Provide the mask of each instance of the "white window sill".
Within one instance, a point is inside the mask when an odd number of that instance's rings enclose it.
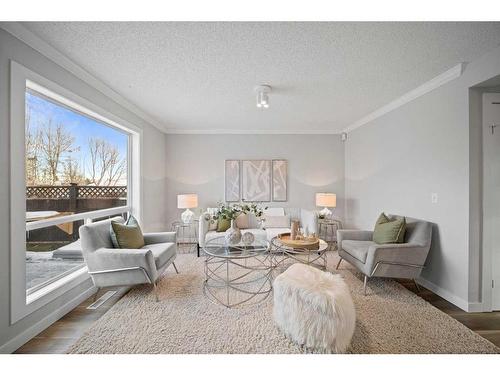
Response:
[[[11,313],[11,324],[13,324],[68,292],[74,288],[90,280],[87,267],[85,266],[58,280],[28,295],[23,298],[16,299],[14,295]]]
[[[58,295],[64,293],[83,281],[89,278],[88,270],[86,266],[85,266],[68,275],[57,280],[43,288],[32,293],[26,296],[26,304],[29,305],[36,301],[57,291],[59,291]]]

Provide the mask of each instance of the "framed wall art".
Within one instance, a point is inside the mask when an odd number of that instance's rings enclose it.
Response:
[[[272,160],[272,200],[280,202],[287,201],[287,187],[288,169],[287,171],[288,164],[286,160]]]
[[[240,199],[240,160],[225,160],[225,202],[238,202]]]
[[[242,199],[245,201],[271,201],[271,160],[242,160]]]

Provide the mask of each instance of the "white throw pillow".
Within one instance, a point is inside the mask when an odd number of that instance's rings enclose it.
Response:
[[[270,216],[266,215],[263,223],[263,227],[266,228],[289,228],[291,224],[290,223],[290,217],[289,215],[281,216]]]
[[[218,222],[218,221],[212,218],[210,218],[209,223],[209,225],[208,230],[211,231],[215,231],[217,230]]]
[[[282,207],[269,207],[264,211],[265,216],[269,215],[270,216],[283,216],[285,215],[284,208]]]
[[[211,231],[215,231],[217,228],[217,224],[218,224],[217,220],[213,219],[213,214],[214,216],[217,211],[217,208],[207,208],[207,213],[205,214],[205,218],[208,222],[208,230]]]

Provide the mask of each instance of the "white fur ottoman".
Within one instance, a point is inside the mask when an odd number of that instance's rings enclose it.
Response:
[[[313,267],[298,263],[291,266],[283,273],[276,277],[273,287],[274,291],[274,318],[277,325],[292,341],[307,348],[327,352],[342,353],[346,351],[349,346],[355,327],[355,311],[353,302],[348,288],[340,275],[324,272]]]

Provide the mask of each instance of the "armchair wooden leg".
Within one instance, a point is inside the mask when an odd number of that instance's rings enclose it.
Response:
[[[156,282],[154,283],[153,284],[153,291],[155,295],[156,302],[159,302],[159,297],[158,290]]]
[[[172,264],[177,274],[179,274],[179,272],[174,262],[172,262]]]
[[[340,258],[337,264],[336,269],[337,270],[338,270],[340,265],[342,261],[342,258]]]
[[[364,278],[363,291],[363,293],[366,297],[366,288],[367,284],[368,276],[365,275]]]

